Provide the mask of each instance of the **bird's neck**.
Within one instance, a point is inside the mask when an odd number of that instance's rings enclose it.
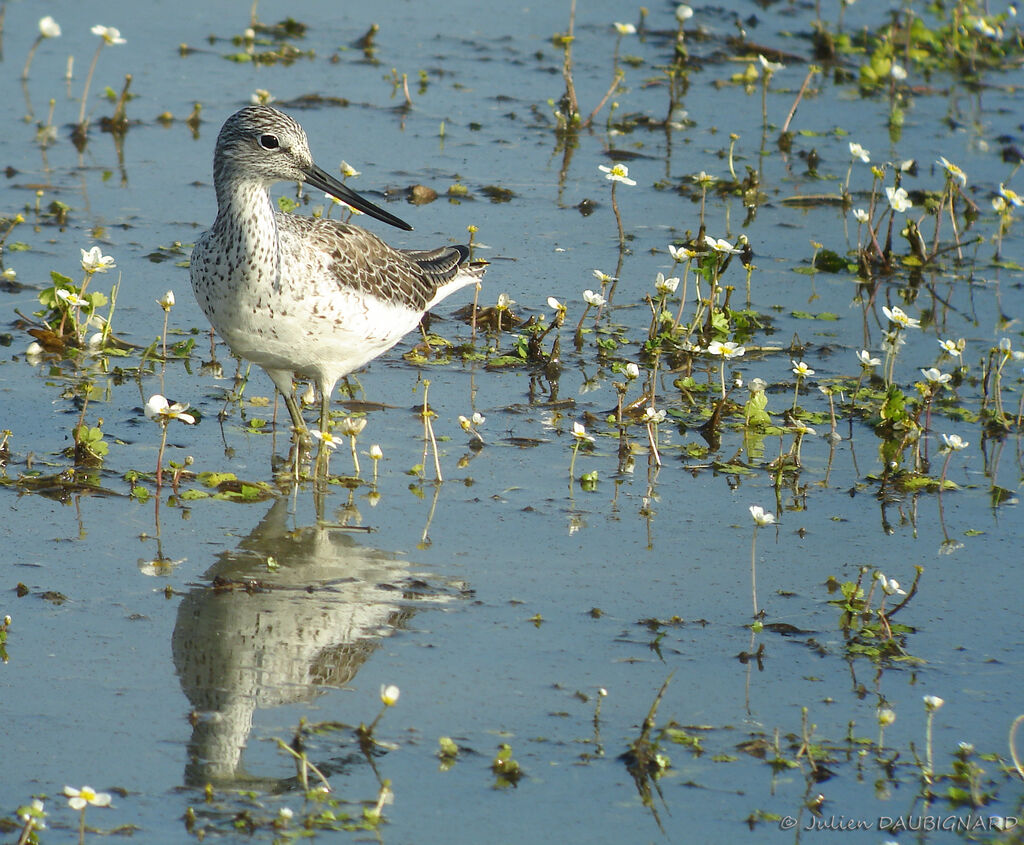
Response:
[[[232,182],[216,184],[218,208],[214,229],[222,233],[231,233],[236,243],[252,246],[257,242],[266,250],[277,250],[277,228],[275,208],[266,187],[258,182]]]
[[[218,214],[212,230],[224,246],[225,250],[232,255],[231,262],[237,266],[247,268],[246,272],[271,281],[275,288],[281,281],[281,250],[275,208],[266,187],[259,182],[235,182],[227,185],[217,184]]]

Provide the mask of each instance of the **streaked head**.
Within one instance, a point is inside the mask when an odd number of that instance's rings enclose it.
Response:
[[[214,179],[219,193],[234,181],[258,181],[265,189],[280,181],[305,182],[336,197],[356,209],[396,227],[408,230],[413,227],[370,202],[332,177],[313,162],[305,132],[297,122],[285,113],[269,106],[256,105],[243,108],[227,119],[218,136],[214,162]]]
[[[305,181],[305,172],[314,164],[305,132],[297,122],[283,112],[268,106],[258,105],[241,109],[228,118],[221,129],[217,139],[214,164],[216,177],[230,172],[236,175],[242,173],[246,178],[262,180],[266,186],[282,181]]]

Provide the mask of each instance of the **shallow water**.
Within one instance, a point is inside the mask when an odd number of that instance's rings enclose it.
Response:
[[[849,165],[848,140],[862,142],[875,161],[919,159],[911,190],[942,188],[932,163],[941,154],[963,167],[982,214],[973,231],[992,235],[991,193],[1013,175],[996,138],[1019,144],[1019,70],[992,77],[982,93],[965,92],[946,77],[920,81],[900,139],[889,138],[886,101],[823,80],[803,98],[789,156],[773,143],[807,71],[794,61],[775,75],[767,100],[771,128],[762,144],[760,87],[718,86],[747,65],[722,59],[738,13],[753,41],[804,55],[811,11],[735,5],[698,11],[685,126],[607,133],[604,111],[569,156],[554,135],[547,99],[561,96],[561,56],[550,37],[566,28],[567,8],[387,3],[358,14],[327,3],[259,6],[265,22],[295,13],[309,29],[298,45],[316,56],[269,67],[225,61],[248,16],[187,2],[175,19],[129,14],[135,5],[107,2],[86,21],[77,5],[53,10],[65,34],[38,47],[24,100],[16,78],[37,29],[35,7],[9,3],[3,33],[5,156],[0,216],[27,215],[7,239],[29,247],[2,255],[25,289],[0,292],[1,331],[11,342],[0,365],[0,427],[13,431],[5,479],[66,470],[80,380],[94,381],[86,419],[101,417],[110,452],[95,478],[110,495],[12,483],[0,493],[4,613],[13,616],[1,678],[0,814],[46,793],[51,841],[71,841],[77,820],[58,795],[65,783],[115,791],[114,810],[89,809],[90,826],[138,825],[137,841],[182,842],[187,807],[232,840],[231,819],[247,810],[263,842],[280,807],[304,813],[293,764],[273,740],[290,740],[300,720],[346,724],[308,739],[308,753],[355,816],[388,779],[396,798],[378,832],[384,841],[729,841],[757,811],[810,820],[803,803],[821,792],[824,818],[967,814],[966,808],[921,804],[911,761],[925,752],[923,694],[946,699],[935,719],[936,770],[947,773],[960,741],[1007,758],[1006,731],[1024,707],[1021,682],[1020,442],[1016,431],[999,440],[936,409],[927,446],[938,475],[940,433],[960,433],[970,444],[947,468],[960,490],[879,494],[879,438],[840,412],[840,441],[830,450],[827,421],[802,443],[802,468],[778,486],[766,466],[793,438],[766,437],[763,461],[737,459],[743,431],[727,425],[711,454],[673,373],[659,375],[657,397],[674,416],[660,426],[661,470],[649,466],[642,435],[632,471],[618,472],[613,360],[640,362],[655,274],[671,268],[666,244],[698,229],[700,193],[676,191],[702,170],[727,178],[728,133],[737,133],[736,170],[759,169],[764,197],[751,221],[739,196],[708,195],[708,234],[749,238],[756,254],[750,305],[770,321],[728,371],[769,382],[769,409],[779,417],[793,403],[792,343],[816,372],[799,390],[803,408],[828,412],[817,384],[859,374],[855,350],[880,348],[883,303],[935,317],[900,350],[896,378],[910,392],[920,367],[943,366],[936,339],[965,337],[970,377],[1002,336],[1021,348],[1021,272],[991,264],[992,244],[970,246],[957,272],[894,275],[865,312],[851,273],[806,275],[815,240],[842,254],[857,244],[857,223],[837,205],[789,206],[787,197],[834,192]],[[491,261],[480,302],[490,306],[506,291],[518,317],[550,312],[549,295],[568,303],[560,377],[473,361],[407,362],[412,337],[353,379],[357,398],[373,404],[358,448],[383,447],[376,488],[331,486],[320,517],[309,486],[264,502],[130,498],[127,471],[153,472],[160,434],[141,409],[155,391],[199,409],[200,425],[170,427],[166,460],[271,483],[271,455],[287,452],[287,429],[259,434],[247,420],[272,418],[272,384],[258,371],[218,425],[236,363],[218,346],[224,379],[200,368],[210,358],[205,321],[188,290],[187,247],[214,217],[211,154],[220,122],[261,87],[286,104],[311,93],[350,101],[295,108],[321,166],[333,172],[343,157],[363,173],[352,185],[410,221],[414,233],[376,231],[396,245],[419,248],[476,233],[477,255]],[[194,357],[120,377],[139,357],[86,364],[23,355],[30,340],[14,313],[32,314],[53,269],[79,280],[79,249],[99,242],[119,265],[90,284],[105,292],[120,273],[115,333],[144,348],[162,331],[161,294],[175,290],[169,341],[195,337]],[[899,617],[919,665],[848,659],[826,580],[878,568],[908,587],[923,566],[918,592]],[[651,8],[647,36],[622,38],[620,56],[637,55],[615,114],[666,115],[667,89],[650,81],[671,55],[672,6]],[[611,83],[616,21],[637,14],[618,3],[579,9],[574,65],[581,108],[588,113]],[[703,755],[663,739],[671,764],[659,781],[635,781],[621,760],[668,676],[656,723],[699,726]],[[67,53],[75,54],[75,97],[97,42],[87,30],[97,22],[120,27],[128,43],[101,52],[89,104],[94,124],[81,155],[69,139],[79,109],[62,82]],[[577,352],[571,338],[596,267],[621,278],[599,324],[630,342],[600,355],[591,333]],[[758,593],[767,621],[762,661],[736,659],[751,649],[750,504],[778,513],[780,525],[757,531]],[[840,748],[817,783],[785,738],[800,734],[803,706],[820,742]],[[427,378],[445,483],[408,474],[424,457],[419,414]],[[877,739],[876,708],[883,702],[898,714],[884,736],[900,772],[889,787],[875,755],[844,738]],[[374,773],[350,727],[375,719],[380,685],[399,684],[402,698],[378,723]],[[616,190],[629,250],[622,260],[602,164],[624,157],[638,185]],[[122,149],[98,125],[127,72],[134,76]],[[573,420],[584,420],[598,443],[576,457],[575,474],[598,470],[596,490],[569,485]],[[980,814],[1020,815],[1021,788],[984,763],[999,796]],[[433,331],[460,344],[471,340],[456,297],[439,307]],[[798,768],[776,771],[741,743],[776,735]],[[444,193],[457,180],[471,198],[405,206],[397,197],[416,182]],[[525,772],[514,788],[498,786],[489,764],[504,741]],[[65,226],[51,225],[34,213],[36,187],[71,207]],[[58,140],[41,152],[26,110],[43,120],[53,96]],[[456,417],[482,412],[484,448],[473,450]],[[442,773],[435,750],[442,735],[460,744],[460,760]],[[375,62],[347,45],[380,22]],[[1020,365],[1003,375],[1007,408],[1020,402]],[[411,110],[389,80],[393,67],[410,75]],[[1003,258],[1020,261],[1019,223],[1003,240]],[[850,186],[864,202],[871,176],[858,162]],[[976,412],[981,387],[968,379],[956,396]],[[715,362],[695,364],[697,382],[718,385]],[[204,107],[197,138],[182,122],[197,101]],[[845,834],[856,843],[891,838],[875,829]],[[734,265],[725,279],[744,298],[745,274]],[[878,23],[857,3],[847,24]],[[490,185],[512,190],[509,202],[487,200]],[[509,353],[517,334],[506,332],[489,342]],[[339,450],[331,469],[348,474],[350,457]],[[818,178],[807,173],[805,155],[819,153]]]

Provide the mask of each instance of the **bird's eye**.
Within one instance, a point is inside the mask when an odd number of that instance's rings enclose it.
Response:
[[[278,149],[280,145],[279,141],[276,135],[269,133],[265,133],[259,136],[258,141],[259,144],[263,149],[270,150]]]

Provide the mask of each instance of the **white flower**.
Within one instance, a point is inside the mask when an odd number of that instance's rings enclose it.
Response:
[[[879,366],[881,363],[880,359],[871,356],[868,350],[861,350],[857,352],[857,357],[862,366],[869,367]]]
[[[329,449],[332,450],[336,449],[341,442],[340,438],[336,437],[331,432],[324,432],[317,429],[311,429],[310,433],[313,438],[320,442]]]
[[[870,155],[868,150],[858,143],[850,142],[849,147],[851,158],[855,159],[859,158],[864,163],[870,163]]]
[[[686,260],[691,259],[697,255],[696,252],[685,247],[677,247],[671,244],[667,247],[669,252],[674,261],[679,262]]]
[[[380,697],[382,702],[388,707],[394,706],[394,704],[398,701],[400,694],[400,690],[398,686],[394,685],[383,685],[382,683],[380,690]]]
[[[1024,198],[1011,189],[1006,187],[1003,183],[1000,183],[999,192],[1006,201],[1017,207],[1021,207],[1024,206]]]
[[[579,441],[584,441],[594,442],[595,438],[591,435],[587,433],[585,427],[580,423],[574,421],[572,425],[572,435]]]
[[[880,583],[884,592],[888,595],[906,595],[906,591],[901,588],[899,582],[894,579],[886,579],[884,576],[880,579]]]
[[[19,807],[19,813],[18,817],[22,824],[26,825],[31,822],[31,829],[38,830],[46,829],[46,825],[44,820],[47,815],[44,808],[44,801],[35,797],[27,807]]]
[[[64,793],[69,799],[69,806],[75,810],[80,810],[90,804],[94,806],[105,807],[111,804],[112,796],[108,793],[99,793],[88,786],[83,786],[80,790],[69,786],[64,786]]]
[[[968,18],[973,28],[978,32],[990,38],[997,39],[1001,39],[1003,35],[1002,27],[994,27],[982,17],[972,19]]]
[[[628,167],[619,162],[611,167],[600,165],[598,169],[606,174],[606,179],[616,182],[620,182],[633,187],[637,184],[635,180],[629,178],[628,172]]]
[[[91,274],[99,272],[102,273],[116,266],[114,258],[110,256],[103,256],[100,246],[93,246],[89,251],[81,249],[81,266],[85,272]]]
[[[61,36],[61,28],[52,16],[47,15],[39,20],[38,24],[40,35],[44,38],[56,38]]]
[[[663,273],[659,272],[656,277],[655,286],[657,292],[664,296],[671,295],[677,289],[679,282],[679,277],[665,278]]]
[[[793,420],[792,424],[789,426],[790,430],[797,434],[802,436],[809,435],[816,435],[816,430],[802,421],[797,419],[798,420]]]
[[[859,208],[852,210],[853,215],[858,222],[863,224],[869,222],[870,217],[868,212],[865,209]]]
[[[163,423],[176,419],[184,423],[192,425],[196,421],[194,416],[185,412],[189,405],[182,403],[171,404],[162,394],[155,394],[149,398],[144,409],[145,417]]]
[[[588,289],[583,292],[583,298],[587,305],[596,307],[600,307],[606,304],[606,299],[599,294],[591,290]]]
[[[896,714],[892,709],[886,708],[879,708],[877,712],[877,719],[880,726],[886,727],[894,723],[896,719]]]
[[[932,695],[926,695],[922,697],[927,711],[932,712],[942,707],[945,701],[942,698]]]
[[[638,365],[633,362],[628,362],[624,368],[624,373],[627,379],[632,380],[638,378],[640,373]]]
[[[965,441],[957,434],[944,434],[940,434],[944,444],[944,449],[951,452],[964,450],[969,446],[969,442]]]
[[[516,304],[507,293],[502,293],[498,295],[496,307],[500,311],[504,311],[511,307],[511,305]]]
[[[57,289],[55,293],[56,297],[66,303],[70,307],[77,308],[88,307],[90,304],[88,300],[80,296],[78,293],[64,289]]]
[[[950,162],[945,157],[941,157],[936,163],[943,167],[951,179],[958,181],[962,187],[966,186],[967,180],[966,175],[962,169],[956,165]]]
[[[118,29],[113,27],[108,27],[100,25],[95,25],[91,30],[92,34],[96,35],[102,38],[107,45],[117,45],[126,43],[125,39],[121,37]]]
[[[286,807],[281,807],[278,814],[280,819],[286,822],[291,820],[294,816],[294,812],[290,808]]]
[[[745,347],[740,346],[735,342],[730,341],[725,343],[718,341],[712,341],[707,348],[707,352],[712,355],[721,356],[726,359],[730,359],[743,356],[745,352]]]
[[[548,307],[556,311],[556,312],[564,310],[565,306],[554,297],[547,297],[547,303]]]
[[[616,277],[612,277],[598,269],[593,270],[593,275],[602,285],[616,281]]]
[[[1007,207],[1004,197],[1000,195],[997,195],[992,198],[991,203],[994,210],[998,213],[1003,213]]]
[[[339,429],[341,434],[348,437],[357,437],[367,425],[367,419],[364,417],[351,417],[347,416],[339,422]]]
[[[802,361],[798,362],[791,360],[793,366],[792,371],[798,378],[810,376],[815,374],[815,371],[809,367],[806,363]]]
[[[889,203],[893,210],[897,212],[902,213],[913,207],[913,203],[909,198],[907,191],[903,187],[895,188],[890,186],[885,189]]]
[[[775,523],[775,517],[773,513],[766,511],[759,505],[753,505],[748,508],[756,526],[763,527]]]
[[[893,62],[890,73],[893,79],[897,81],[902,81],[906,79],[908,74],[904,67],[897,63]]]
[[[665,410],[657,410],[652,406],[645,409],[644,422],[648,424],[657,424],[663,421],[667,415]]]
[[[250,96],[250,102],[254,105],[268,105],[276,100],[269,90],[265,89],[259,88]]]
[[[902,309],[895,305],[891,309],[884,305],[882,309],[884,315],[893,323],[903,328],[920,328],[920,320],[908,316]]]
[[[758,59],[764,70],[768,75],[772,74],[783,69],[784,65],[781,63],[775,63],[770,61],[763,55],[759,54]]]
[[[175,297],[173,291],[167,290],[161,299],[157,301],[163,310],[168,311],[175,305]]]
[[[936,385],[948,384],[952,377],[949,373],[944,373],[940,372],[938,367],[930,367],[926,370],[922,370],[921,373],[929,384],[938,384]]]
[[[340,164],[340,171],[343,176],[347,178],[354,178],[360,176],[362,173],[355,168],[343,159]]]
[[[370,448],[368,453],[370,458],[375,461],[382,459],[383,455],[381,447],[377,444],[373,444]]]
[[[705,244],[711,249],[716,252],[724,254],[738,254],[742,251],[739,248],[734,246],[724,239],[716,239],[705,234],[704,240]]]
[[[943,351],[954,356],[960,356],[965,348],[966,342],[963,338],[956,341],[949,339],[944,340],[940,339],[938,342]]]
[[[675,16],[679,23],[683,23],[693,17],[694,11],[691,7],[685,4],[680,4],[676,7]]]
[[[929,384],[941,386],[946,384],[952,379],[952,375],[947,373],[943,373],[937,368],[933,367],[926,369],[920,369],[921,373]]]
[[[625,23],[615,22],[614,26],[619,35],[623,35],[636,34],[636,27],[631,23]]]
[[[714,184],[719,179],[703,170],[691,177],[695,182],[706,188]]]

